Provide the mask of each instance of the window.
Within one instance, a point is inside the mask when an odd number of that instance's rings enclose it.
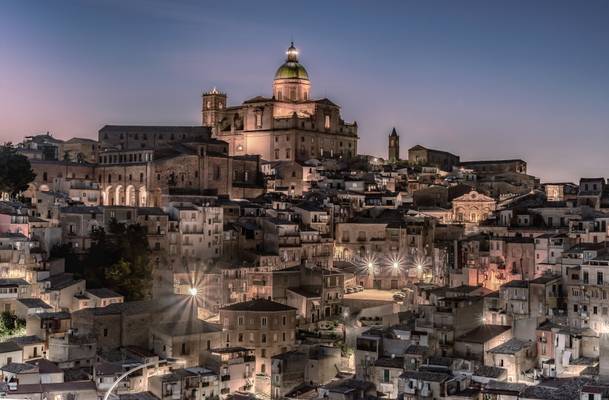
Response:
[[[261,337],[261,343],[265,343],[267,342],[266,338],[266,334],[262,334]]]
[[[238,319],[238,325],[241,326],[244,324],[244,318],[243,316],[239,316]]]
[[[330,115],[325,115],[324,126],[325,129],[330,129]]]
[[[262,112],[257,112],[255,115],[255,127],[258,128],[262,128]]]
[[[267,317],[262,317],[261,320],[261,325],[262,327],[266,327],[267,325],[267,321],[268,323]]]
[[[598,271],[597,274],[597,283],[598,285],[602,285],[603,283],[603,273],[602,271]]]
[[[289,148],[285,150],[285,157],[286,159],[290,159],[290,150]]]

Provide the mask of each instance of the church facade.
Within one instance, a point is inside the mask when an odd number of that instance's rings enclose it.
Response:
[[[311,98],[311,84],[307,71],[299,61],[297,49],[292,45],[288,48],[286,61],[278,68],[274,78],[271,97],[258,96],[245,101],[239,106],[228,106],[227,95],[214,89],[202,95],[202,125],[211,128],[215,138],[227,142],[230,156],[259,155],[265,161],[304,161],[315,158],[336,157],[351,157],[357,154],[358,135],[356,122],[350,123],[343,121],[340,112],[340,107],[327,98],[315,99]]]

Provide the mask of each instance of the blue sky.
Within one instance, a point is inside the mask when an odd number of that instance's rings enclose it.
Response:
[[[395,125],[401,137],[403,158],[407,148],[417,144],[443,149],[461,155],[463,159],[522,158],[529,162],[529,171],[545,180],[574,180],[581,176],[609,176],[609,2],[605,1],[323,1],[289,2],[117,0],[64,0],[50,1],[4,0],[0,2],[0,139],[13,141],[35,132],[50,131],[60,138],[94,137],[103,124],[198,124],[200,120],[200,92],[215,86],[228,93],[231,105],[257,95],[270,95],[273,73],[284,57],[285,49],[293,38],[312,80],[313,96],[329,98],[341,105],[345,120],[357,120],[360,130],[360,152],[386,156],[387,135]]]

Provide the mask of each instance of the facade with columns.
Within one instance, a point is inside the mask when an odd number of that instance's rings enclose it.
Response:
[[[311,99],[311,83],[307,72],[303,65],[299,63],[298,52],[293,44],[288,48],[286,61],[277,69],[273,82],[271,98],[260,96],[247,100],[238,106],[228,106],[227,95],[215,89],[202,95],[202,125],[212,128],[213,136],[228,143],[229,154],[238,156],[252,154],[259,155],[266,161],[305,161],[313,158],[336,157],[350,157],[356,155],[358,138],[356,122],[348,123],[342,119],[339,106],[326,98]]]
[[[71,181],[81,186],[93,183],[99,190],[99,205],[120,205],[142,207],[161,207],[176,199],[188,200],[198,196],[229,196],[235,198],[254,198],[265,191],[259,171],[261,162],[258,156],[228,156],[228,143],[209,137],[209,129],[195,126],[190,135],[181,127],[162,127],[159,134],[159,127],[129,126],[115,126],[110,129],[106,126],[100,130],[100,141],[103,145],[98,155],[97,163],[79,163],[50,160],[36,160],[31,163],[36,177],[30,188],[33,196],[37,191],[52,192],[57,189],[58,182]],[[136,139],[134,131],[139,132]]]

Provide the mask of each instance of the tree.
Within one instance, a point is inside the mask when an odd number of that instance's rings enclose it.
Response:
[[[93,243],[88,254],[83,262],[81,274],[91,287],[109,287],[124,295],[129,300],[140,300],[149,296],[152,284],[152,268],[149,256],[150,252],[145,227],[138,224],[126,225],[112,220],[108,227],[108,233],[103,229],[98,230],[92,235]]]
[[[7,311],[0,313],[0,338],[4,338],[12,336],[16,336],[25,334],[25,321],[18,319],[14,313]]]
[[[29,160],[23,155],[17,153],[15,148],[9,144],[5,144],[0,147],[0,191],[8,193],[13,198],[28,188],[29,183],[33,181],[36,176],[32,170]]]

